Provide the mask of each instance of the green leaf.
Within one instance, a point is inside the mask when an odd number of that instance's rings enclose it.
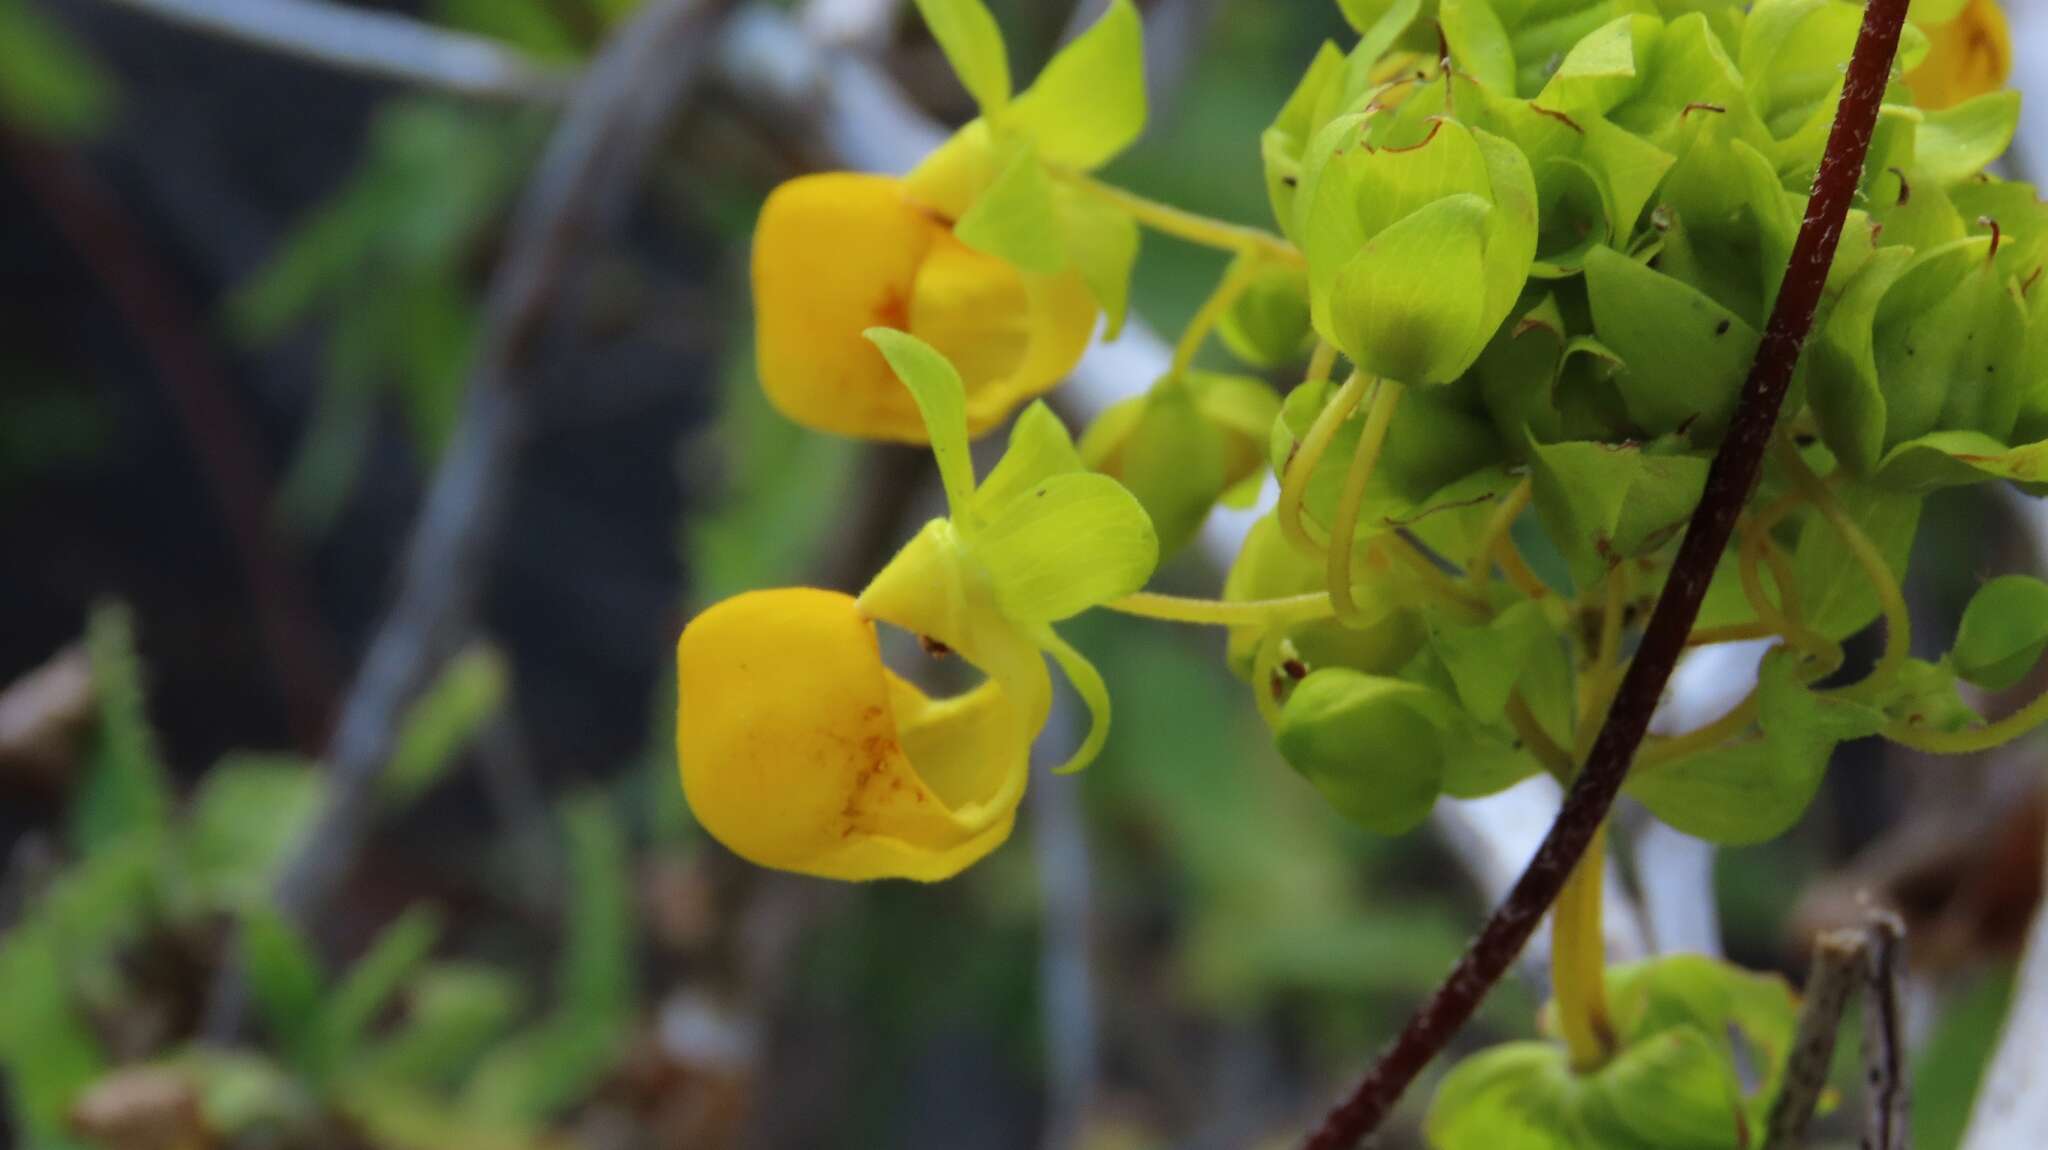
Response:
[[[97,62],[85,54],[65,32],[24,0],[0,0],[0,120],[29,132],[65,138],[89,134],[104,128],[112,114],[116,100],[114,84]]]
[[[1992,579],[1977,590],[1964,612],[1951,656],[1956,673],[1971,683],[1989,690],[2004,690],[2019,684],[2035,666],[2048,642],[2048,583],[2027,575],[2010,575]]]
[[[340,979],[322,1007],[320,1022],[323,1064],[330,1073],[346,1073],[364,1053],[364,1041],[370,1027],[429,956],[441,933],[440,917],[428,907],[411,908],[380,933],[367,952]]]
[[[1055,274],[1066,267],[1068,258],[1062,216],[1053,183],[1035,154],[1027,146],[1014,149],[1001,173],[953,228],[956,236],[966,245],[1011,264],[1021,270],[1044,275]]]
[[[1729,419],[1761,338],[1748,323],[1701,292],[1611,249],[1597,248],[1587,256],[1585,278],[1597,338],[1628,365],[1617,381],[1631,417],[1651,436],[1686,430],[1697,440],[1717,435]]]
[[[1484,88],[1507,95],[1514,94],[1516,70],[1515,52],[1492,0],[1439,0],[1438,21],[1453,58],[1461,68]]]
[[[1637,73],[1635,44],[1637,17],[1621,15],[1575,43],[1537,97],[1537,102],[1554,109],[1604,111],[1631,88]]]
[[[1705,1030],[1678,1026],[1631,1044],[1591,1078],[1581,1105],[1582,1119],[1594,1146],[1655,1147],[1659,1150],[1727,1150],[1744,1145],[1749,1132],[1731,1062]]]
[[[618,1063],[627,1050],[629,1034],[619,1018],[585,1018],[563,1010],[492,1049],[463,1088],[458,1108],[464,1121],[458,1129],[476,1124],[527,1127],[546,1123],[586,1100]]]
[[[243,917],[238,939],[252,999],[271,1034],[294,1067],[317,1077],[323,1068],[319,1060],[321,1034],[319,1027],[325,980],[318,961],[303,935],[268,905],[253,907]]]
[[[1043,481],[1058,475],[1080,472],[1086,469],[1065,425],[1043,400],[1034,401],[1012,425],[1005,453],[975,493],[972,505],[974,520],[984,522],[996,511]]]
[[[0,984],[8,989],[0,1001],[0,1070],[4,1070],[9,1119],[32,1147],[67,1148],[76,1145],[69,1116],[77,1098],[109,1069],[109,1062],[91,1023],[74,1003],[75,964],[70,961],[77,942],[66,938],[55,922],[40,917],[34,921],[13,924],[0,944]]]
[[[2022,94],[2010,88],[1982,94],[1950,108],[1925,113],[1915,138],[1914,177],[1941,186],[1962,182],[1978,175],[2008,150],[2017,128]]]
[[[985,117],[998,118],[1008,104],[1012,89],[1007,51],[998,23],[981,0],[917,0],[917,10],[963,85],[974,98]]]
[[[1577,1114],[1575,1102],[1580,1088],[1563,1048],[1549,1043],[1521,1042],[1499,1045],[1459,1062],[1446,1076],[1433,1097],[1425,1121],[1425,1133],[1432,1150],[1593,1150],[1595,1144],[1589,1141]]]
[[[1062,233],[1061,246],[1106,317],[1102,339],[1112,341],[1121,333],[1127,314],[1131,279],[1141,245],[1141,229],[1131,216],[1114,206],[1073,188],[1060,188],[1057,202]]]
[[[1069,644],[1050,627],[1039,628],[1035,636],[1041,647],[1052,655],[1089,711],[1091,717],[1090,728],[1080,747],[1053,773],[1062,775],[1077,773],[1091,764],[1100,753],[1108,738],[1111,721],[1111,700],[1107,684],[1092,662]]]
[[[1725,845],[1743,845],[1772,839],[1793,825],[1813,801],[1836,743],[1876,733],[1886,722],[1882,712],[1859,703],[1811,691],[1799,681],[1797,664],[1782,648],[1766,656],[1759,673],[1760,734],[1721,748],[1631,772],[1628,792],[1671,826],[1694,836]]]
[[[85,642],[92,670],[97,707],[97,729],[83,779],[73,801],[71,835],[75,849],[85,856],[118,844],[159,837],[167,828],[172,800],[169,779],[158,753],[155,735],[148,718],[141,661],[136,650],[130,614],[125,607],[111,604],[96,607],[88,620]]]
[[[1150,576],[1158,558],[1158,542],[1144,509],[1125,487],[1105,475],[1084,473],[1053,476],[993,512],[986,526],[971,543],[993,579],[996,602],[1004,616],[1018,622],[1054,622],[1142,588]]]
[[[879,349],[899,379],[911,391],[927,429],[952,515],[961,517],[972,505],[974,482],[967,427],[964,384],[954,366],[940,352],[908,333],[877,327],[863,333]]]
[[[1802,622],[1822,634],[1840,640],[1860,630],[1878,617],[1881,607],[1878,596],[1861,564],[1857,563],[1832,527],[1817,512],[1807,516],[1793,557],[1793,577],[1800,590]],[[1837,494],[1846,514],[1878,548],[1895,578],[1903,578],[1918,524],[1923,499],[1851,481],[1838,487]]]
[[[454,763],[457,756],[503,708],[509,691],[509,672],[503,656],[486,644],[468,648],[451,660],[408,712],[390,763],[379,785],[380,799],[394,810],[409,805],[434,786]]]
[[[1277,749],[1342,815],[1371,832],[1387,835],[1406,833],[1427,817],[1443,787],[1443,731],[1455,707],[1439,693],[1418,684],[1333,667],[1315,670],[1297,685],[1286,702],[1274,737]]]
[[[267,897],[276,877],[276,869],[308,826],[319,806],[322,790],[321,771],[314,762],[292,756],[241,755],[226,756],[202,777],[181,834],[183,877],[210,908],[237,909]]]
[[[567,860],[568,892],[566,935],[559,978],[561,1008],[581,1018],[623,1023],[632,1008],[635,992],[632,880],[626,843],[616,818],[602,799],[594,796],[570,801],[563,816]]]
[[[1128,147],[1142,132],[1147,118],[1142,19],[1130,0],[1112,0],[1103,17],[1055,55],[1028,90],[1016,99],[1006,119],[1008,126],[1034,142],[1045,161],[1087,172],[1101,166]]]
[[[435,966],[422,973],[410,987],[404,1021],[392,1036],[372,1046],[348,1073],[379,1080],[447,1086],[461,1079],[492,1042],[502,1036],[516,1018],[520,1003],[519,983],[512,975],[489,967],[450,964]]]

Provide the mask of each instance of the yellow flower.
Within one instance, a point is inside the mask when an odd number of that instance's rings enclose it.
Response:
[[[2012,63],[2012,45],[2007,21],[1995,0],[1968,0],[1953,19],[1924,28],[1933,45],[1923,62],[1905,77],[1921,107],[1936,110],[1947,108],[1979,95],[2001,89],[2008,78]]]
[[[748,593],[716,605],[690,623],[679,643],[678,750],[686,799],[706,830],[737,854],[761,865],[845,881],[895,877],[932,881],[951,877],[1007,839],[1024,790],[1030,745],[1049,707],[1050,680],[1034,649],[1008,684],[996,677],[957,697],[937,701],[885,668],[872,616],[853,597],[805,588]]]
[[[759,372],[765,393],[782,412],[807,427],[845,435],[915,443],[929,442],[915,403],[862,332],[876,326],[912,333],[947,356],[963,376],[970,434],[991,430],[1020,404],[1054,387],[1076,364],[1093,334],[1097,306],[1078,273],[1031,275],[959,242],[948,220],[910,200],[897,178],[830,172],[789,181],[770,195],[759,220],[752,254]]]

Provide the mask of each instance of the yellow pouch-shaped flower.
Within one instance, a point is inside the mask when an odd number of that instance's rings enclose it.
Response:
[[[1097,306],[1078,272],[1034,275],[962,244],[947,221],[909,200],[897,178],[830,172],[796,179],[778,188],[763,207],[752,255],[759,371],[765,392],[779,410],[804,426],[844,435],[914,443],[930,441],[915,403],[862,332],[878,326],[914,334],[952,360],[963,378],[970,435],[979,435],[998,424],[1022,403],[1052,388],[1073,368],[1093,335]]]
[[[953,876],[1007,839],[1023,792],[1032,737],[1043,722],[1051,688],[1041,658],[1027,645],[1006,669],[1022,673],[1008,685],[993,679],[960,696],[936,701],[884,667],[873,620],[850,596],[807,588],[744,594],[714,607],[689,624],[679,645],[678,749],[686,798],[706,829],[735,853],[764,866],[843,880],[904,877],[930,882]]]
[[[1158,559],[1155,532],[1136,499],[1109,477],[1085,472],[1065,428],[1041,403],[1019,419],[1002,462],[978,485],[969,461],[964,387],[955,369],[932,347],[900,332],[876,329],[869,334],[929,428],[951,515],[928,522],[858,597],[805,589],[754,592],[718,604],[691,622],[679,642],[677,748],[686,799],[705,830],[741,856],[766,866],[849,881],[898,876],[932,882],[957,873],[1005,841],[1025,790],[1032,743],[1048,719],[1052,698],[1048,655],[1059,664],[1095,718],[1089,734],[1065,770],[1087,764],[1108,733],[1108,690],[1093,666],[1058,635],[1052,624],[1141,587]],[[939,643],[985,675],[987,681],[959,696],[935,700],[884,667],[874,623],[883,621]]]
[[[1927,57],[1905,77],[1921,107],[1936,110],[1952,107],[1976,96],[2003,88],[2011,71],[2013,53],[2007,20],[1995,0],[1967,0],[1954,18],[1922,27],[1933,44]]]

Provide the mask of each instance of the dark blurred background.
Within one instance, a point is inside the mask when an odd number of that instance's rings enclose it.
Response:
[[[859,163],[860,107],[833,107],[850,65],[944,124],[971,113],[906,4],[697,4],[657,83],[676,87],[585,232],[515,372],[498,371],[493,297],[520,259],[519,205],[553,172],[560,95],[637,11],[635,0],[468,0],[344,5],[293,0],[0,0],[0,993],[8,1146],[1223,1147],[1288,1143],[1452,959],[1483,905],[1454,852],[1427,834],[1388,843],[1346,826],[1276,760],[1215,636],[1101,619],[1074,628],[1116,692],[1111,747],[1081,779],[1042,778],[1015,842],[950,885],[845,887],[754,872],[694,833],[673,777],[671,646],[693,609],[744,588],[802,582],[855,588],[934,505],[922,455],[805,434],[766,408],[753,379],[745,262],[753,213],[776,182],[816,167]],[[1868,887],[1895,894],[1914,917],[1928,1064],[1919,1088],[1923,1145],[1955,1145],[2006,996],[2012,957],[2039,889],[2040,801],[2029,761],[1950,766],[1934,784],[1859,746],[1796,834],[1718,859],[1721,943],[1740,962],[1796,972],[1803,935]],[[311,921],[268,915],[266,893],[334,795],[322,757],[371,642],[405,583],[407,543],[480,379],[516,397],[518,431],[478,564],[457,571],[476,607],[429,647],[423,698],[399,716],[400,785],[380,788]],[[1191,208],[1250,223],[1267,219],[1256,141],[1323,38],[1349,39],[1332,4],[1156,0],[1153,128],[1108,177]],[[1952,622],[1983,572],[2028,567],[2030,528],[2012,505],[1972,496],[1929,511],[1914,588],[1931,634]],[[331,10],[488,39],[527,69],[485,91],[397,79],[333,60],[358,25],[317,20]],[[1135,301],[1153,327],[1176,331],[1220,270],[1214,256],[1148,236]],[[1063,1],[995,0],[1021,76],[1034,72],[1077,15]],[[1525,980],[1495,996],[1469,1044],[1529,1032],[1539,993]],[[313,52],[194,25],[194,12],[312,31]],[[1220,575],[1196,554],[1163,575],[1168,584],[1212,588]]]

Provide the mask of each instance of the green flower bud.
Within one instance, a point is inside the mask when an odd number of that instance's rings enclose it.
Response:
[[[1279,410],[1279,399],[1263,382],[1247,377],[1194,371],[1184,377],[1163,382],[1146,395],[1122,403],[1101,414],[1083,438],[1080,449],[1087,466],[1121,480],[1147,510],[1158,532],[1163,553],[1170,554],[1191,540],[1215,504],[1256,479],[1263,470],[1265,438]]]
[[[1367,373],[1412,384],[1450,382],[1471,366],[1513,306],[1529,275],[1537,243],[1537,198],[1528,160],[1515,144],[1448,118],[1429,120],[1420,139],[1379,139],[1376,108],[1334,119],[1317,134],[1309,151],[1296,205],[1299,237],[1308,260],[1312,319],[1317,330]]]
[[[1342,814],[1367,830],[1388,835],[1404,833],[1426,818],[1442,788],[1444,770],[1443,731],[1454,704],[1428,687],[1340,668],[1314,671],[1295,688],[1284,708],[1275,741],[1280,753]]]
[[[1965,610],[1951,657],[1956,671],[1965,680],[1990,690],[2004,690],[2017,684],[2031,671],[2048,645],[2048,584],[2030,576],[2014,575],[1991,580],[1978,590]]]

